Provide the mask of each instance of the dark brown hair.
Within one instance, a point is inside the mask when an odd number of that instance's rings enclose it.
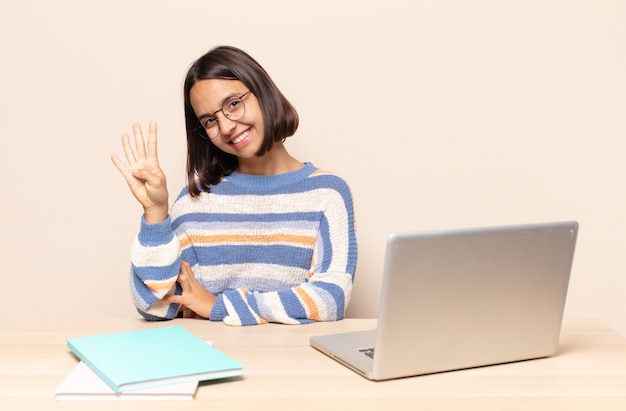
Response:
[[[190,90],[198,81],[206,79],[229,79],[238,80],[245,84],[258,100],[264,123],[264,141],[256,155],[261,156],[271,149],[274,143],[285,139],[295,134],[299,121],[298,115],[295,109],[283,95],[260,64],[245,52],[237,48],[228,46],[221,46],[211,50],[193,63],[187,74],[184,85],[184,108],[187,138],[187,168],[188,186],[190,194],[195,197],[202,191],[210,192],[210,185],[215,185],[225,176],[230,175],[238,166],[238,160],[236,156],[224,152],[208,139],[203,137],[204,131],[190,103]]]

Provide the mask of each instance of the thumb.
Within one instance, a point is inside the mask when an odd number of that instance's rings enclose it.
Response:
[[[161,299],[163,300],[161,301],[172,304],[182,304],[182,298],[184,298],[180,295],[167,295]]]

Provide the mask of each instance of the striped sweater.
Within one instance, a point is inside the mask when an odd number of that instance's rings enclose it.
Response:
[[[293,324],[342,319],[349,302],[357,258],[357,248],[352,197],[347,183],[335,174],[320,170],[307,162],[302,168],[293,172],[278,175],[260,176],[233,173],[211,188],[211,192],[192,198],[186,187],[174,202],[166,221],[156,224],[148,224],[142,219],[140,231],[131,249],[131,289],[138,312],[148,320],[170,319],[178,315],[180,306],[162,301],[164,295],[182,292],[177,281],[182,259],[189,263],[198,282],[218,298],[209,318],[231,325],[250,325],[271,322]]]

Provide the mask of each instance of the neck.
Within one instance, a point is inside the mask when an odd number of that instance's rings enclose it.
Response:
[[[250,158],[239,158],[239,163],[237,171],[242,174],[259,175],[272,175],[281,174],[297,170],[304,165],[288,153],[282,142],[276,142],[270,151],[266,152],[263,156]]]

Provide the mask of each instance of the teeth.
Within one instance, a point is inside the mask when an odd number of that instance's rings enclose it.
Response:
[[[243,134],[236,138],[232,140],[233,145],[234,144],[237,144],[245,139],[250,133],[250,131],[247,131],[243,133]]]

